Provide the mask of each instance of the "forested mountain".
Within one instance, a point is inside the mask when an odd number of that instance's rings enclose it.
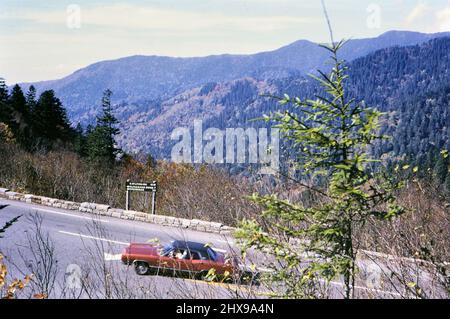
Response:
[[[392,112],[389,116],[389,125],[386,126],[384,133],[387,135],[392,136],[392,140],[383,151],[386,152],[393,151],[393,155],[401,155],[405,154],[416,157],[415,162],[419,164],[424,162],[430,148],[443,149],[450,149],[450,86],[446,86],[437,92],[429,92],[423,95],[401,101],[396,112]]]
[[[432,40],[420,45],[383,49],[349,63],[349,96],[355,96],[365,101],[366,104],[388,113],[384,122],[383,132],[395,136],[393,140],[380,147],[377,152],[383,153],[390,152],[397,156],[418,151],[424,155],[432,144],[437,148],[450,147],[449,141],[448,88],[450,84],[450,37]],[[159,157],[168,157],[174,141],[170,141],[170,134],[174,128],[182,126],[191,127],[194,119],[202,119],[205,127],[215,127],[220,128],[233,127],[264,126],[263,121],[251,122],[251,120],[278,109],[276,100],[263,96],[268,94],[275,95],[287,94],[304,98],[311,98],[319,92],[316,82],[307,77],[299,76],[281,79],[269,80],[258,80],[251,77],[224,83],[209,83],[160,102],[149,102],[144,109],[141,105],[123,104],[118,107],[121,119],[124,123],[124,133],[120,138],[125,149],[136,151],[149,151]],[[413,138],[411,131],[419,127],[419,121],[422,126],[421,133]],[[402,128],[411,132],[406,136],[401,133]],[[427,102],[427,107],[419,106]],[[416,150],[418,144],[423,145]]]
[[[383,133],[391,138],[390,140],[377,147],[376,152],[383,157],[389,162],[394,163],[402,161],[408,164],[422,168],[421,175],[429,177],[430,173],[434,173],[439,182],[445,184],[447,189],[450,190],[450,158],[442,156],[442,150],[450,150],[450,86],[448,82],[437,91],[429,92],[399,101],[396,111],[389,112],[387,118],[387,123],[383,128]]]
[[[38,93],[52,88],[67,107],[69,115],[74,122],[89,122],[98,112],[102,92],[107,89],[111,89],[114,93],[112,102],[143,105],[142,101],[155,100],[165,100],[186,91],[210,82],[225,82],[247,77],[251,77],[260,80],[284,78],[289,76],[309,73],[324,68],[328,53],[316,44],[309,41],[301,40],[274,51],[266,52],[250,55],[222,55],[193,58],[176,58],[157,56],[133,56],[111,61],[98,62],[59,80],[34,83]],[[342,50],[342,57],[348,61],[364,56],[379,49],[395,46],[404,46],[422,43],[431,39],[448,35],[448,33],[430,34],[424,34],[412,32],[400,32],[392,31],[375,38],[350,40]],[[142,107],[138,107],[135,111],[149,111]],[[22,86],[26,91],[28,83]]]

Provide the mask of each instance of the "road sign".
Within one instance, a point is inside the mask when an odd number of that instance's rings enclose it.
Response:
[[[157,185],[156,181],[150,182],[152,183],[138,182],[132,182],[128,180],[127,179],[126,186],[126,210],[130,210],[130,192],[133,191],[148,192],[152,192],[152,214],[156,214],[156,199]]]
[[[157,186],[156,182],[148,183],[137,182],[133,182],[127,181],[126,183],[126,187],[127,191],[135,191],[152,192],[156,192],[157,190]]]

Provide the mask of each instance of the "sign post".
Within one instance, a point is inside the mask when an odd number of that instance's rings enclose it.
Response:
[[[127,187],[126,194],[126,208],[124,209],[129,210],[130,206],[130,192]]]
[[[152,215],[155,215],[156,213],[156,189],[153,193],[152,191]]]
[[[132,182],[129,180],[127,180],[126,185],[126,210],[130,210],[130,192],[133,191],[148,192],[152,192],[152,215],[156,214],[156,199],[157,185],[156,181],[149,183],[136,182]]]

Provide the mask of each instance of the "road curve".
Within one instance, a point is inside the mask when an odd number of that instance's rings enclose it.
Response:
[[[93,255],[103,259],[94,261],[100,264],[104,262],[111,265],[117,271],[123,271],[139,285],[145,284],[152,285],[152,294],[148,297],[162,297],[166,298],[195,297],[187,292],[191,291],[197,295],[200,291],[206,297],[228,297],[228,293],[235,288],[227,285],[213,285],[202,282],[152,276],[138,277],[118,260],[120,253],[127,244],[135,241],[140,243],[156,240],[164,244],[176,239],[208,243],[218,251],[231,251],[234,244],[233,239],[224,235],[208,233],[135,221],[131,221],[110,217],[87,214],[76,211],[60,209],[4,199],[0,199],[0,205],[5,206],[0,212],[0,226],[15,217],[21,216],[19,220],[8,229],[4,238],[0,239],[0,253],[6,256],[6,260],[10,266],[10,279],[24,277],[28,265],[32,264],[34,256],[30,249],[29,237],[36,226],[33,217],[37,214],[42,217],[41,232],[48,234],[55,247],[55,254],[60,272],[58,281],[64,283],[64,277],[73,265],[85,268],[87,264],[91,265],[93,261]],[[248,290],[243,288],[244,293]],[[156,293],[158,289],[162,291]]]

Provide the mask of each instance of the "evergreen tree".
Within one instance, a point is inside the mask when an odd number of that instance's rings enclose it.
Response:
[[[449,172],[450,163],[449,158],[450,157],[438,156],[438,158],[435,164],[434,168],[434,172],[436,180],[439,184],[445,184],[446,179]]]
[[[20,86],[16,84],[13,88],[11,94],[8,99],[8,103],[12,113],[12,118],[10,123],[10,127],[15,137],[20,145],[25,148],[28,148],[30,142],[31,134],[31,115],[29,110],[27,106],[26,100],[22,90]]]
[[[157,162],[155,158],[149,153],[148,155],[147,153],[146,159],[146,163],[145,165],[150,168],[155,168],[157,164]]]
[[[4,79],[2,78],[0,78],[0,102],[6,103],[6,102],[8,98],[8,88],[6,84]]]
[[[73,144],[75,152],[79,154],[79,155],[83,157],[86,156],[86,136],[83,131],[82,124],[78,123],[74,131],[74,140]]]
[[[73,131],[70,126],[70,123],[67,117],[66,112],[62,105],[61,101],[56,97],[53,90],[49,90],[43,92],[40,96],[35,108],[33,112],[34,132],[37,142],[37,146],[46,149],[50,149],[58,145],[62,145],[70,141],[73,135]]]
[[[86,128],[85,136],[88,136],[93,132],[94,128],[92,124],[88,124]]]
[[[449,171],[448,171],[446,179],[444,183],[445,189],[449,194],[450,192],[450,169],[449,167]]]
[[[0,123],[4,123],[9,126],[12,120],[11,111],[8,104],[8,96],[9,98],[8,92],[8,88],[3,78],[0,78]]]
[[[36,90],[34,86],[32,85],[31,85],[26,95],[26,102],[27,106],[31,113],[32,113],[35,108],[37,103],[36,98]]]
[[[121,131],[116,127],[119,122],[114,116],[111,101],[112,92],[109,90],[105,90],[102,100],[102,112],[101,116],[97,117],[97,124],[96,126],[89,135],[87,145],[89,159],[95,163],[107,163],[110,167],[115,163],[117,155],[121,153],[121,149],[117,148],[115,138]]]

